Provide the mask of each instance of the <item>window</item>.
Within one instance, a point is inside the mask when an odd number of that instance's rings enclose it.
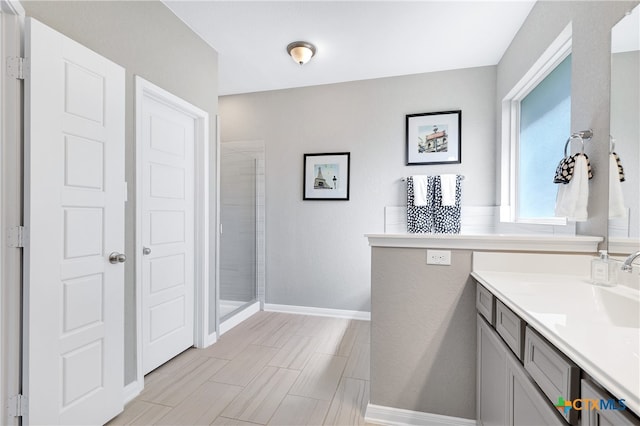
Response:
[[[520,117],[519,124],[517,186],[518,190],[517,203],[517,217],[522,219],[543,218],[553,217],[558,184],[553,184],[553,178],[557,164],[563,156],[564,144],[570,133],[571,105],[571,56],[569,55],[546,77],[520,101]]]
[[[532,67],[505,97],[502,103],[501,197],[500,221],[505,222],[562,225],[567,223],[566,218],[556,218],[554,214],[557,186],[553,181],[556,166],[562,157],[565,143],[571,131],[571,25],[570,23]]]

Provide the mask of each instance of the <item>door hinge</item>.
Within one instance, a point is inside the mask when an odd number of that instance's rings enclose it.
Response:
[[[24,68],[25,58],[19,57],[7,57],[7,74],[11,77],[21,80],[24,80]]]
[[[27,414],[28,406],[28,398],[22,395],[23,394],[19,394],[13,396],[9,398],[9,407],[8,405],[9,416],[16,417],[21,417]]]
[[[8,247],[13,248],[24,248],[27,240],[26,233],[24,226],[13,226],[9,227],[8,234]]]

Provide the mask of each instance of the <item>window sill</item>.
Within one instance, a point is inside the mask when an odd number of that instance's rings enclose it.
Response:
[[[546,225],[563,226],[567,226],[568,222],[567,218],[563,217],[549,217],[545,218],[523,218],[517,219],[512,223],[521,224],[531,224]]]

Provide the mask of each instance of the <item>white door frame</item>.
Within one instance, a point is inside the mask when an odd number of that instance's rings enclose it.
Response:
[[[25,11],[18,0],[0,0],[0,100],[0,171],[0,325],[0,424],[17,425],[19,420],[14,414],[10,399],[20,393],[21,381],[21,322],[22,318],[21,289],[22,254],[21,249],[16,247],[9,234],[18,226],[22,225],[22,170],[23,166],[22,149],[22,82],[7,71],[8,57],[21,57],[23,53],[23,30]]]
[[[144,97],[150,98],[180,111],[194,119],[195,123],[194,177],[195,181],[194,207],[195,215],[194,219],[195,245],[194,249],[195,271],[194,342],[196,347],[206,347],[211,339],[208,332],[209,306],[209,122],[208,113],[146,80],[137,75],[135,79],[136,131],[136,165],[135,252],[136,302],[136,381],[125,387],[125,401],[131,400],[144,388],[144,381],[142,359],[142,262],[138,261],[142,251],[142,210],[138,207],[141,205],[143,173],[142,166],[142,106]]]

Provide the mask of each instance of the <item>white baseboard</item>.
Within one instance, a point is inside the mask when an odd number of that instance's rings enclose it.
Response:
[[[360,320],[370,321],[371,316],[370,312],[345,310],[324,308],[289,305],[272,304],[264,303],[264,311],[288,313],[307,315],[321,316],[341,318]]]
[[[250,317],[256,313],[260,311],[260,302],[256,302],[234,315],[230,318],[221,323],[220,322],[219,331],[220,336]]]
[[[393,426],[403,426],[407,425],[414,426],[474,426],[478,423],[474,419],[470,419],[447,416],[437,414],[420,412],[396,408],[377,405],[369,403],[365,415],[365,422],[369,423]]]
[[[127,385],[125,385],[123,394],[124,398],[124,403],[125,405],[140,395],[144,387],[144,383],[137,380],[132,382]]]
[[[217,342],[217,333],[212,333],[207,336],[205,342],[205,348]]]

